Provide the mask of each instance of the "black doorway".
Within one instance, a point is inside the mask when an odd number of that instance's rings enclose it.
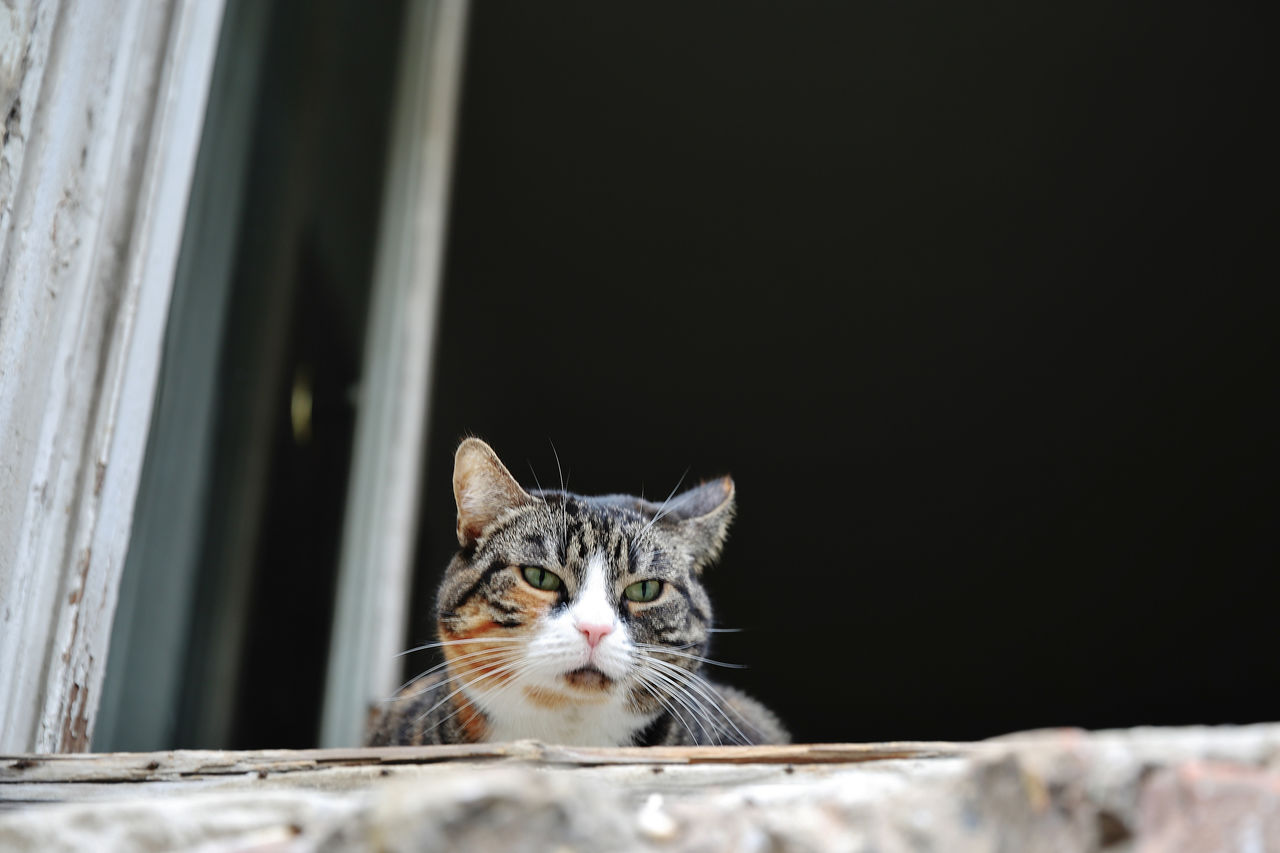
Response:
[[[1274,265],[1261,215],[1275,205],[1263,125],[1263,26],[1245,9],[1108,4],[790,3],[597,4],[479,2],[471,33],[423,509],[412,643],[431,637],[433,591],[454,544],[449,473],[453,448],[464,433],[486,437],[524,481],[555,479],[552,441],[576,492],[638,491],[661,498],[690,466],[689,480],[732,472],[739,486],[740,519],[710,583],[722,624],[744,629],[719,641],[716,656],[752,666],[723,676],[776,707],[802,741],[975,737],[1031,727],[1240,722],[1277,718],[1280,703],[1273,575],[1278,564]]]

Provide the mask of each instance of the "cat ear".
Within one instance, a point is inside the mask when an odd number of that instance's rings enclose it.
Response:
[[[735,510],[735,485],[730,477],[726,476],[700,485],[679,495],[668,504],[667,513],[678,520],[679,526],[695,555],[695,568],[699,571],[719,556],[726,538]]]
[[[469,547],[507,510],[531,503],[536,500],[522,489],[489,445],[480,439],[468,438],[461,443],[455,455],[453,487],[458,514],[456,531],[460,546]]]

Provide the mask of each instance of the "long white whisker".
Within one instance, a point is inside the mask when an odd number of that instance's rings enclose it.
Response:
[[[689,734],[694,743],[711,743],[713,736],[702,722],[703,714],[689,702],[686,691],[673,681],[657,671],[649,670],[636,674],[642,683],[649,684],[666,696],[666,700],[660,699],[665,707],[673,713]],[[694,733],[685,717],[686,712],[704,736],[701,740]],[[685,713],[681,713],[682,708]]]
[[[671,699],[678,703],[688,711],[704,734],[707,742],[715,741],[718,746],[719,738],[711,734],[703,724],[702,718],[707,716],[696,696],[668,675],[655,669],[650,669],[647,674],[667,690]]]
[[[636,643],[635,646],[646,651],[667,654],[678,657],[725,668],[738,669],[747,669],[748,665],[723,662],[693,654],[683,652],[679,650],[696,644],[691,643],[683,646],[669,647],[644,643]]]
[[[508,649],[480,649],[482,650],[466,653],[440,663],[414,676],[398,687],[392,695],[381,701],[390,702],[409,697],[399,695],[401,691],[418,681],[434,673],[451,665],[479,657],[491,656],[497,656],[498,652],[507,653]],[[415,697],[431,687],[410,695]]]
[[[465,644],[503,642],[522,642],[524,638],[518,637],[496,637],[468,638],[427,643],[411,648],[396,654],[395,657],[401,657],[416,652],[436,648],[440,648]]]
[[[662,681],[667,687],[676,694],[673,698],[679,698],[684,706],[694,713],[696,718],[699,716],[708,717],[705,707],[707,703],[706,697],[700,697],[690,690],[688,685],[679,680],[673,673],[676,667],[658,667],[652,665],[664,663],[648,657],[645,662],[651,665],[647,669],[650,675]]]
[[[533,468],[531,460],[526,459],[526,461],[540,493],[543,491],[537,474],[534,468]]]
[[[451,675],[435,684],[430,684],[416,693],[403,695],[398,699],[410,699],[439,688],[462,678],[462,674]],[[493,671],[500,671],[500,667],[509,665],[509,662],[518,660],[521,652],[511,653],[505,649],[499,654],[498,649],[494,649],[493,661],[498,664],[498,669]],[[454,691],[417,716],[418,721],[459,693],[455,689]]]
[[[448,673],[446,676],[412,693],[393,697],[390,702],[413,699],[428,693],[432,693],[455,682],[460,682],[465,675]],[[435,708],[428,709],[423,715],[419,715],[419,718]],[[506,662],[498,660],[497,663],[501,665]],[[448,700],[451,696],[444,699],[441,703]]]
[[[656,513],[654,517],[641,531],[640,537],[646,532],[659,520],[666,514],[665,510],[687,476],[691,468],[686,468],[674,487]]]
[[[692,742],[697,743],[697,738],[679,710],[651,685],[643,669],[637,672],[637,680],[643,689],[656,699],[662,707],[670,713],[684,728]]]
[[[674,664],[651,657],[649,661],[667,672],[674,678],[680,680],[691,689],[699,693],[733,728],[742,739],[744,743],[750,743],[751,739],[746,736],[726,711],[726,705],[723,698],[707,681],[696,674]],[[750,725],[741,715],[737,714],[740,720],[746,724]]]
[[[521,676],[536,669],[537,662],[525,659],[517,662],[518,665],[514,667],[508,666],[507,671],[511,677],[501,684],[484,686],[478,689],[478,698],[481,703],[492,701],[519,684]]]
[[[496,670],[483,674],[475,679],[460,686],[451,692],[435,704],[418,715],[414,721],[415,723],[427,717],[438,708],[451,700],[455,696],[477,683],[491,677],[501,674],[501,668]],[[454,676],[447,680],[452,681],[461,676]],[[441,723],[437,723],[432,729],[438,726]]]
[[[556,448],[553,441],[548,437],[550,443],[555,457],[562,496],[562,550],[564,553],[564,559],[568,560],[567,549],[567,535],[568,531],[567,520],[567,510],[568,494],[566,488],[563,472]]]
[[[483,699],[488,699],[498,695],[501,691],[510,687],[518,680],[519,676],[530,670],[534,664],[530,661],[517,659],[506,664],[469,682],[450,695],[446,700],[460,692],[474,687],[491,676],[512,675],[506,682],[495,687],[489,686],[477,689]],[[459,707],[431,727],[430,732],[461,712],[463,708]],[[443,703],[439,703],[428,712]]]

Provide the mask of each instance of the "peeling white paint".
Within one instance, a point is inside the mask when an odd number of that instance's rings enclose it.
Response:
[[[108,0],[86,3],[5,0],[0,6],[0,107],[13,116],[0,160],[0,602],[0,750],[45,752],[86,749],[92,728],[144,451],[172,282],[222,11],[221,0]]]

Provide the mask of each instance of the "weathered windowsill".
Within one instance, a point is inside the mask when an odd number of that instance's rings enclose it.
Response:
[[[978,743],[890,743],[708,748],[580,749],[526,742],[485,746],[233,752],[205,751],[0,757],[0,849],[398,850],[423,849],[603,849],[1067,850],[1146,851],[1182,849],[1274,850],[1280,843],[1280,724],[1241,727],[1034,732]]]

